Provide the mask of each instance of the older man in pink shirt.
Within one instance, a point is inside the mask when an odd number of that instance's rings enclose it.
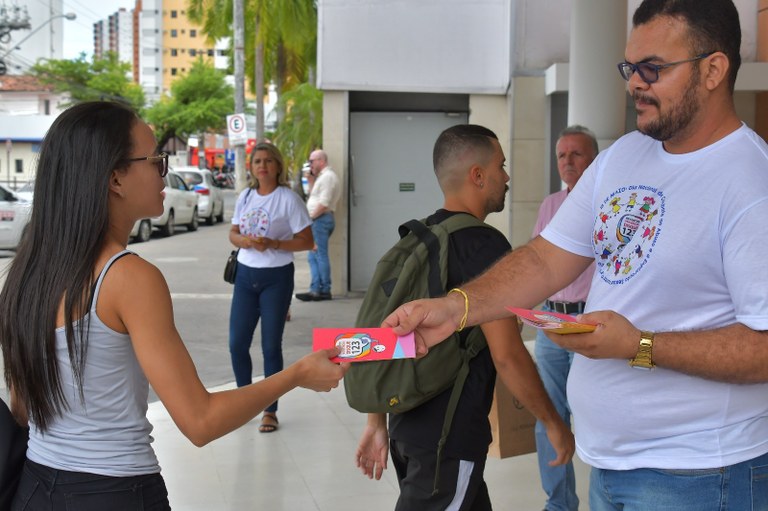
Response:
[[[534,238],[547,226],[583,173],[596,157],[598,152],[597,142],[593,133],[583,126],[575,125],[566,128],[561,132],[556,145],[557,167],[561,179],[568,187],[545,198],[540,207],[533,234]],[[540,474],[543,488],[547,495],[546,511],[577,511],[579,502],[576,492],[574,471],[572,461],[564,465],[550,466],[549,461],[554,459],[555,453],[542,424],[537,422],[536,429],[536,441]],[[535,346],[535,354],[538,370],[546,390],[560,415],[566,423],[570,424],[571,414],[566,395],[566,383],[573,355],[550,340],[542,331],[538,329]],[[541,309],[575,315],[583,312],[594,270],[594,263],[569,286],[550,296]]]

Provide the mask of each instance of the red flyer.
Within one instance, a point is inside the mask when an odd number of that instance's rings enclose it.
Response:
[[[580,323],[572,316],[555,312],[535,310],[522,309],[510,307],[505,307],[510,311],[519,317],[522,322],[535,328],[549,331],[559,334],[585,333],[594,331],[597,325]]]
[[[390,328],[313,328],[313,351],[340,346],[341,354],[330,360],[334,362],[361,362],[410,358],[415,358],[415,346],[413,333],[400,337],[394,334]]]

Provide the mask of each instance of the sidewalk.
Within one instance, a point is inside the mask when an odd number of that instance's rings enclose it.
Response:
[[[154,427],[154,444],[166,482],[173,509],[183,511],[266,510],[273,511],[387,511],[394,508],[398,493],[394,469],[390,467],[380,481],[367,480],[354,465],[354,454],[366,417],[347,406],[342,385],[329,393],[316,393],[303,389],[296,389],[280,399],[280,428],[276,433],[262,434],[258,432],[258,419],[202,448],[196,448],[180,433],[160,402],[150,404],[148,416]],[[531,454],[503,460],[489,458],[485,474],[495,510],[536,511],[543,509],[545,497],[540,487],[536,455]],[[329,302],[305,303],[294,300],[291,313],[303,323],[316,326],[352,325],[362,299],[359,295],[337,296]],[[578,493],[586,509],[589,469],[582,462],[575,460]],[[309,275],[305,254],[296,259],[296,289],[299,293],[308,287]],[[303,328],[291,321],[288,329]],[[232,388],[232,383],[219,388]]]

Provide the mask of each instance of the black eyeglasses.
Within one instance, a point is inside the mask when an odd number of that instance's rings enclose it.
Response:
[[[632,75],[637,72],[642,80],[649,85],[659,80],[659,71],[663,69],[675,66],[684,63],[693,62],[707,57],[716,52],[706,52],[689,59],[659,65],[647,62],[643,62],[635,64],[626,61],[618,64],[618,69],[623,79],[629,81]]]
[[[141,161],[145,160],[155,164],[160,175],[160,177],[164,177],[167,175],[169,168],[169,154],[163,152],[158,155],[145,157],[133,158],[126,159],[130,162]]]

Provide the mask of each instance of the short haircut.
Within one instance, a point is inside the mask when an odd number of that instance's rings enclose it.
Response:
[[[730,66],[728,81],[730,91],[733,92],[737,75],[741,62],[740,50],[741,42],[741,32],[738,11],[731,0],[644,0],[633,15],[633,27],[648,23],[658,16],[668,16],[684,20],[688,27],[690,44],[692,51],[691,57],[710,52],[723,52],[729,60]]]
[[[494,132],[489,129],[479,125],[469,124],[462,124],[453,126],[443,131],[439,136],[435,143],[433,151],[433,162],[434,170],[439,179],[442,173],[451,162],[458,158],[468,149],[478,149],[490,153],[494,150],[492,140],[499,140]]]
[[[589,129],[581,125],[575,124],[576,125],[571,125],[565,128],[559,133],[558,137],[558,141],[565,136],[572,135],[582,135],[587,136],[590,140],[593,147],[595,156],[599,153],[599,149],[597,140],[595,134]]]

